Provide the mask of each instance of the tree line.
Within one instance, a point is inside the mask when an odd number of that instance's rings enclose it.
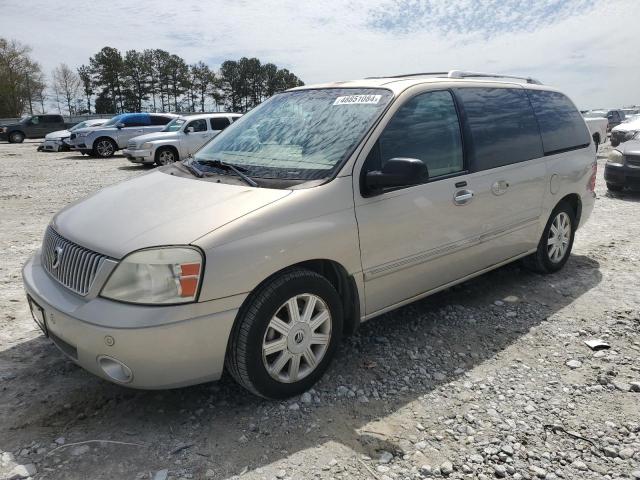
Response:
[[[54,69],[48,82],[38,63],[30,58],[30,48],[18,42],[0,38],[0,117],[11,117],[40,110],[45,112],[45,103],[54,104],[60,113],[77,114],[146,111],[166,112],[173,111],[220,111],[245,112],[275,93],[304,84],[295,74],[272,63],[263,63],[257,58],[242,58],[238,60],[226,60],[216,72],[201,61],[190,65],[179,56],[161,49],[129,50],[123,53],[113,47],[105,47],[90,58],[87,64],[74,69],[63,63]]]

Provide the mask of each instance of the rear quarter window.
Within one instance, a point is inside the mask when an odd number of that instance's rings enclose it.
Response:
[[[460,101],[464,112],[471,142],[472,162],[475,170],[486,170],[533,159],[543,156],[542,144],[536,119],[525,91],[520,88],[472,88],[456,88],[456,95]]]
[[[591,138],[583,118],[572,102],[563,94],[556,92],[536,90],[527,90],[528,94],[540,127],[544,151],[546,155],[582,148],[590,145]]]

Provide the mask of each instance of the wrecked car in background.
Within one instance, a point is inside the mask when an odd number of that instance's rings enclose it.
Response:
[[[632,139],[640,130],[640,119],[635,119],[628,122],[624,122],[617,126],[611,130],[611,145],[615,147],[622,143]]]
[[[604,176],[608,190],[615,192],[621,192],[625,187],[636,189],[640,188],[640,132],[637,132],[625,142],[610,152],[605,167]]]
[[[71,149],[68,141],[72,133],[73,132],[80,129],[92,127],[96,127],[102,125],[108,121],[108,119],[94,119],[81,122],[66,130],[55,131],[46,135],[43,142],[39,145],[38,150],[41,151],[67,151]]]

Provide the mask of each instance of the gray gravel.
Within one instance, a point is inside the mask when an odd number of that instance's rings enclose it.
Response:
[[[543,277],[511,265],[366,323],[355,336],[346,339],[326,377],[313,390],[287,402],[269,402],[254,398],[229,380],[171,391],[145,392],[126,389],[95,378],[65,359],[39,332],[29,316],[20,280],[20,266],[37,246],[52,214],[64,205],[99,188],[146,172],[120,157],[102,161],[67,153],[36,153],[34,143],[0,146],[0,479],[34,474],[35,478],[94,479],[224,479],[412,479],[435,478],[464,479],[640,479],[640,221],[640,194],[607,195],[601,171],[608,146],[600,154],[596,208],[590,221],[577,235],[572,257],[563,272]],[[583,341],[594,339],[606,341],[611,348],[593,352]]]

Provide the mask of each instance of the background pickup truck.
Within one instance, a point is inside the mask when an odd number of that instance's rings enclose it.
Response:
[[[65,123],[61,115],[41,114],[43,115],[33,115],[25,116],[15,123],[0,125],[0,141],[4,140],[10,143],[22,143],[25,138],[41,138],[52,132],[66,129],[69,125]]]
[[[607,137],[608,119],[604,117],[585,117],[585,121],[591,134],[597,149],[600,144],[606,141]]]

